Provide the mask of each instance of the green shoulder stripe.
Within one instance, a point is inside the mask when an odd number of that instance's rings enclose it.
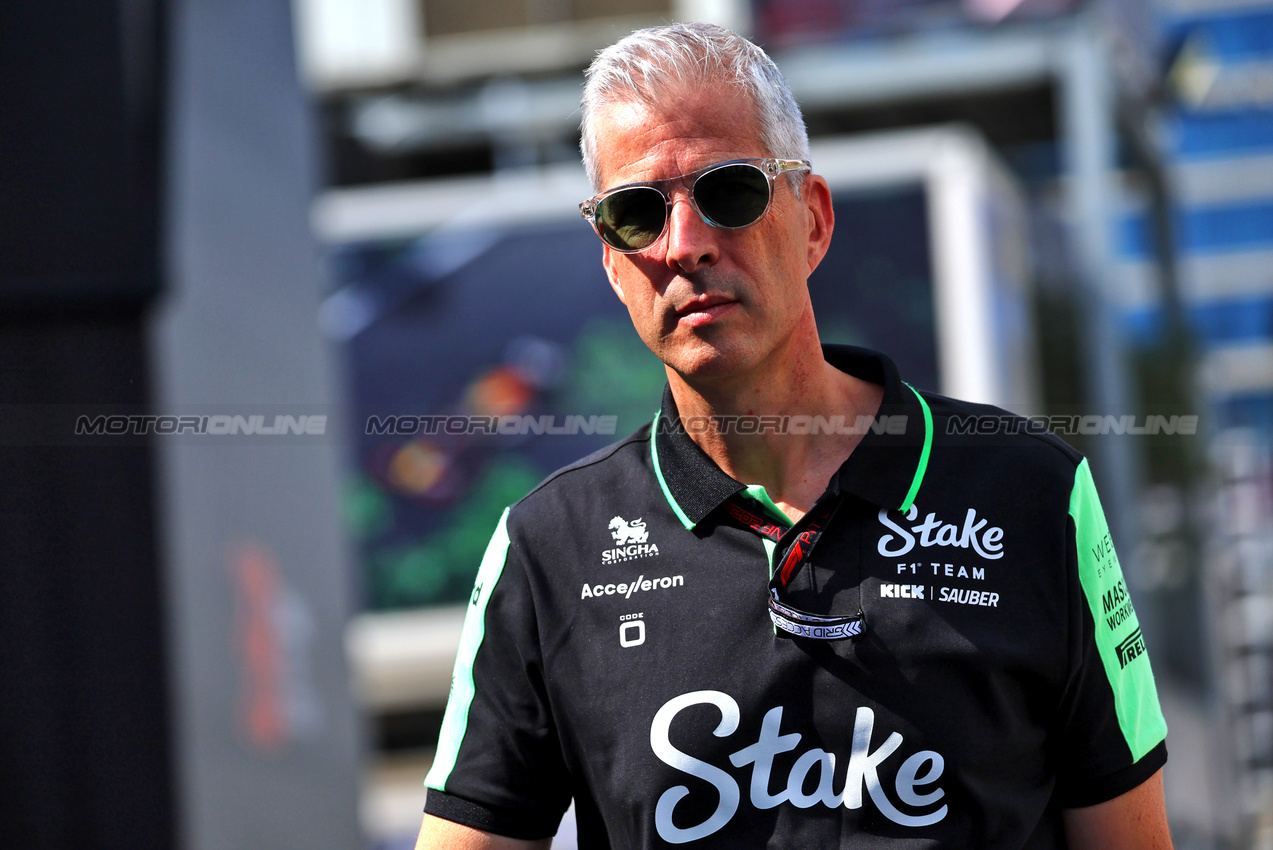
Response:
[[[1075,526],[1079,578],[1095,624],[1095,640],[1104,669],[1113,693],[1119,726],[1136,762],[1165,738],[1167,729],[1160,707],[1152,673],[1137,617],[1131,603],[1087,461],[1085,458],[1076,469],[1068,510]]]
[[[506,507],[483,556],[464,622],[452,678],[451,691],[445,711],[435,759],[424,781],[426,787],[443,791],[456,762],[461,744],[466,732],[469,711],[475,694],[473,667],[478,650],[484,638],[485,614],[492,593],[502,574],[509,546],[507,523],[509,511]]]

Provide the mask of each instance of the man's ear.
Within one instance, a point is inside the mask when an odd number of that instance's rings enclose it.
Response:
[[[823,176],[810,174],[805,177],[802,186],[802,198],[809,213],[809,228],[807,236],[807,253],[808,271],[810,275],[815,270],[829,249],[834,226],[834,211],[829,186]]]
[[[618,264],[621,260],[621,255],[603,243],[603,265],[612,288],[621,302],[626,306],[626,299],[618,273]]]

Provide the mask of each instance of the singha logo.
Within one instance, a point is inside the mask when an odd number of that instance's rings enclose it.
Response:
[[[648,542],[649,536],[644,520],[640,517],[630,522],[617,515],[608,524],[616,546],[602,552],[601,561],[604,565],[657,555],[659,551],[656,544]]]

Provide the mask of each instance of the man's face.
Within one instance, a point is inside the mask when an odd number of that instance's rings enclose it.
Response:
[[[612,287],[627,307],[639,336],[665,364],[693,383],[741,378],[772,356],[782,357],[800,328],[814,329],[806,282],[829,245],[831,222],[829,193],[821,177],[808,176],[800,200],[784,177],[776,179],[772,206],[759,222],[736,231],[712,227],[700,219],[688,202],[688,187],[675,188],[669,221],[659,241],[637,254],[622,254],[605,246],[603,261]],[[618,104],[599,111],[596,119],[597,159],[604,188],[677,176],[725,160],[787,155],[786,151],[767,151],[760,142],[752,102],[744,95],[722,86],[708,91],[688,92],[655,110],[640,104]]]

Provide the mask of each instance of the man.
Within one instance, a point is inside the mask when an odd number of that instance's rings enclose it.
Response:
[[[584,98],[583,151],[597,195],[581,207],[602,240],[605,272],[644,342],[666,364],[668,387],[654,424],[554,475],[505,513],[482,563],[465,626],[418,846],[430,848],[545,848],[573,798],[582,848],[719,847],[1168,848],[1160,778],[1166,732],[1140,637],[1085,461],[1056,438],[1022,433],[976,436],[948,427],[953,417],[1002,412],[912,390],[882,354],[820,344],[805,282],[828,249],[834,221],[828,185],[809,169],[804,123],[784,81],[761,50],[720,27],[694,24],[637,32],[601,53],[590,68]]]

